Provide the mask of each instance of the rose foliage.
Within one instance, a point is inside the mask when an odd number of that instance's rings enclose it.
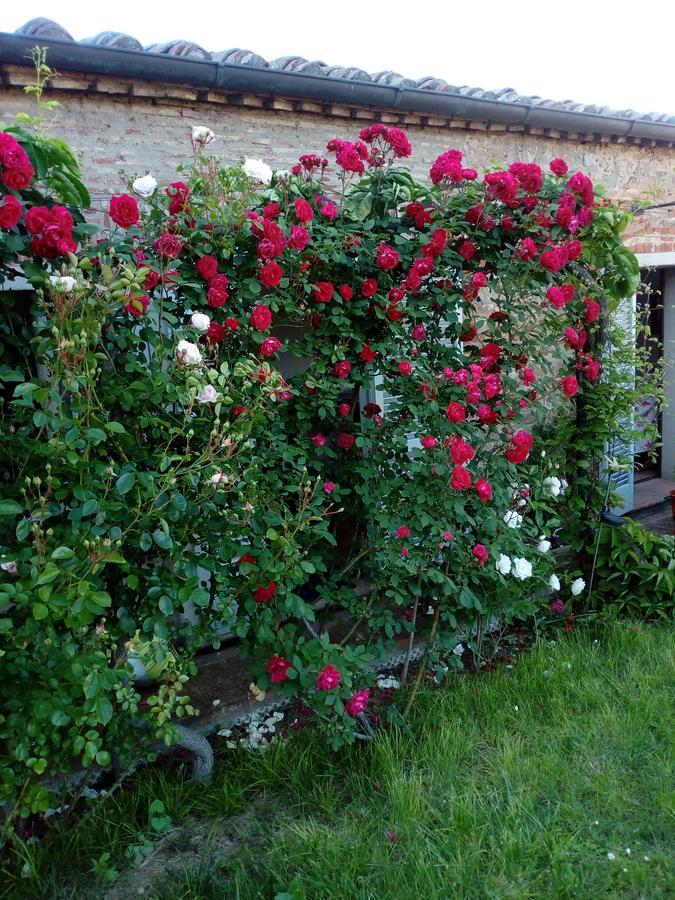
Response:
[[[336,745],[365,728],[375,677],[367,664],[402,646],[412,632],[451,652],[459,629],[527,618],[543,605],[554,568],[550,545],[576,531],[565,500],[580,490],[589,509],[602,493],[597,468],[612,424],[605,409],[613,388],[603,388],[601,428],[594,428],[593,400],[602,378],[602,328],[616,302],[636,289],[636,262],[619,240],[626,218],[586,176],[556,159],[548,172],[524,161],[479,177],[452,148],[435,160],[428,181],[416,181],[400,162],[413,152],[403,131],[374,124],[353,140],[331,140],[324,158],[306,152],[290,173],[274,172],[259,161],[227,168],[206,153],[206,138],[193,138],[194,157],[168,185],[144,175],[110,200],[108,224],[89,242],[78,203],[51,188],[28,134],[0,133],[0,252],[5,273],[21,268],[36,293],[2,295],[0,502],[0,652],[5,688],[0,709],[2,795],[18,816],[45,810],[57,781],[77,763],[88,769],[147,753],[157,738],[172,742],[172,721],[191,712],[188,683],[200,647],[219,644],[226,630],[238,637],[259,689],[275,689],[303,699]],[[165,666],[163,682],[147,697],[135,687],[127,654],[140,644]],[[586,434],[582,445],[573,440],[578,419]]]

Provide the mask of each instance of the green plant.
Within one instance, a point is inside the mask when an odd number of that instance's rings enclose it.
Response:
[[[0,132],[6,260],[21,267],[36,291],[30,304],[2,300],[1,517],[3,665],[15,688],[1,708],[3,794],[14,819],[44,811],[53,800],[47,787],[65,776],[75,760],[89,769],[152,754],[154,741],[172,742],[174,719],[193,714],[188,684],[200,646],[218,645],[225,626],[239,638],[259,690],[273,688],[310,705],[335,748],[373,733],[365,714],[375,679],[365,665],[405,641],[427,640],[430,654],[453,648],[458,628],[481,630],[485,621],[526,619],[543,603],[553,570],[552,541],[572,525],[560,498],[585,495],[596,509],[595,449],[607,439],[609,420],[587,414],[606,392],[600,379],[604,297],[633,291],[634,258],[619,244],[623,217],[584,176],[553,160],[550,174],[521,162],[478,178],[455,149],[442,154],[432,165],[429,183],[418,182],[398,164],[412,152],[401,130],[374,125],[356,141],[330,141],[335,167],[307,153],[290,174],[254,162],[225,167],[205,153],[212,132],[197,127],[181,180],[160,187],[152,176],[128,180],[127,192],[110,199],[111,228],[90,245],[67,208],[29,193],[37,171],[15,133]],[[144,699],[127,664],[140,650],[165,682]]]
[[[604,607],[632,617],[638,616],[667,619],[672,618],[675,593],[675,538],[649,531],[639,522],[627,518],[623,527],[602,526],[593,590],[588,601],[594,607]]]

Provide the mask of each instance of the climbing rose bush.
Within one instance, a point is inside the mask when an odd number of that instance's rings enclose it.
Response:
[[[192,136],[193,158],[168,185],[149,175],[129,180],[109,202],[108,224],[91,243],[72,224],[82,216],[76,208],[20,194],[29,167],[5,137],[0,225],[6,261],[21,267],[37,289],[33,307],[3,306],[2,507],[2,653],[13,690],[2,705],[4,799],[20,798],[18,814],[44,809],[49,800],[42,780],[80,764],[106,766],[114,752],[126,761],[157,737],[171,742],[171,719],[191,712],[188,681],[201,645],[218,646],[226,629],[239,638],[259,692],[273,687],[309,706],[335,746],[368,730],[376,660],[423,639],[434,654],[448,654],[462,635],[536,614],[554,583],[569,594],[569,579],[552,564],[551,547],[565,529],[564,499],[572,490],[582,447],[556,439],[595,393],[602,375],[601,309],[634,289],[634,259],[619,244],[623,216],[584,175],[553,159],[549,172],[524,161],[480,176],[454,148],[441,154],[422,183],[399,165],[414,152],[403,131],[376,123],[354,137],[330,140],[323,156],[304,151],[290,173],[277,171],[259,159],[226,168],[204,153],[214,134]],[[127,654],[141,644],[164,669],[164,684],[145,700],[133,684]]]

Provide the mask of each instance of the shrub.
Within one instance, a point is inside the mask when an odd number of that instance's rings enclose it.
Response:
[[[545,174],[534,164],[517,163],[479,179],[454,149],[442,154],[430,170],[431,185],[416,182],[397,162],[412,152],[401,131],[372,125],[355,141],[330,141],[335,164],[305,153],[291,173],[274,172],[258,160],[227,168],[205,154],[209,129],[193,131],[193,162],[182,169],[181,180],[162,187],[150,175],[131,181],[109,206],[113,227],[88,245],[70,224],[80,214],[6,184],[5,196],[29,208],[4,228],[5,259],[19,263],[37,290],[31,311],[3,302],[1,544],[4,606],[0,623],[4,669],[14,688],[1,705],[4,795],[21,815],[45,809],[49,801],[42,778],[62,776],[77,761],[106,766],[114,751],[124,760],[159,737],[170,743],[172,718],[193,712],[184,688],[200,644],[218,644],[224,625],[240,638],[257,684],[304,698],[337,745],[358,733],[373,681],[364,664],[413,633],[452,648],[457,627],[491,618],[525,618],[536,609],[552,571],[549,542],[565,522],[559,499],[583,462],[595,498],[597,434],[590,423],[587,443],[559,442],[581,399],[594,397],[601,364],[586,343],[599,328],[594,304],[632,292],[634,258],[621,247],[618,234],[625,217],[582,175]],[[162,687],[144,702],[130,680],[127,652],[136,645],[153,654],[166,673]],[[357,575],[369,588],[365,599],[354,590]],[[315,624],[318,611],[328,608],[334,619]]]
[[[672,617],[675,592],[675,537],[649,532],[641,523],[627,518],[623,527],[603,527],[599,536],[597,565],[590,602],[594,607],[606,607],[631,616],[668,619]]]

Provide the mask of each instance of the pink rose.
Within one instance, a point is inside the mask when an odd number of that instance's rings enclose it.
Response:
[[[324,691],[333,690],[339,685],[341,678],[339,670],[331,665],[326,665],[318,674],[316,680],[316,686],[317,690]]]
[[[368,705],[369,699],[369,689],[364,689],[355,693],[354,693],[345,705],[345,710],[348,715],[352,717],[355,717],[364,712]]]
[[[486,549],[483,544],[477,543],[473,548],[472,553],[477,562],[479,566],[483,566],[489,557],[489,555]]]

